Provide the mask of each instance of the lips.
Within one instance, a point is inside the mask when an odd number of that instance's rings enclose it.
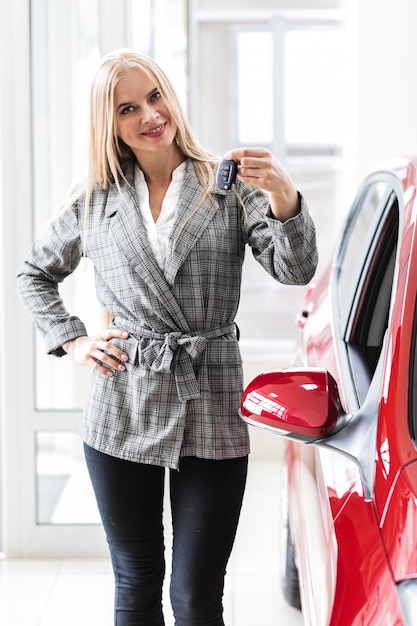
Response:
[[[166,125],[166,123],[164,123],[149,130],[141,134],[144,136],[147,137],[155,138],[160,136],[164,133]]]

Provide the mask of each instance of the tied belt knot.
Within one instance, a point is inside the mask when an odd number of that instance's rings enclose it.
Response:
[[[138,340],[139,348],[138,353],[139,365],[147,367],[154,372],[163,373],[173,372],[174,374],[178,397],[182,402],[200,397],[200,389],[195,374],[192,361],[205,351],[210,339],[220,338],[235,331],[235,325],[232,323],[220,328],[194,335],[177,331],[165,333],[160,333],[141,327],[130,331]]]

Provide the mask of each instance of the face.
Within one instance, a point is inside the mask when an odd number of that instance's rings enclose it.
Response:
[[[135,68],[129,70],[125,77],[118,82],[115,91],[115,109],[117,133],[127,146],[131,148],[138,160],[144,157],[146,153],[153,153],[169,149],[173,144],[177,128],[165,104],[161,94],[154,82],[142,70]]]

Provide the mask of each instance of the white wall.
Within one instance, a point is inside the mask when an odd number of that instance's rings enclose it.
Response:
[[[416,26],[417,22],[417,2],[413,0],[356,0],[358,21],[358,63],[357,108],[358,116],[356,157],[358,177],[362,178],[370,166],[387,157],[404,154],[417,154],[417,93],[416,70],[417,48]]]

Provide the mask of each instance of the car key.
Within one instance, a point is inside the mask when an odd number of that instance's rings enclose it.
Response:
[[[232,186],[236,181],[237,169],[237,162],[234,160],[222,159],[219,165],[217,172],[216,179],[216,183],[218,187],[224,190],[230,190]]]

